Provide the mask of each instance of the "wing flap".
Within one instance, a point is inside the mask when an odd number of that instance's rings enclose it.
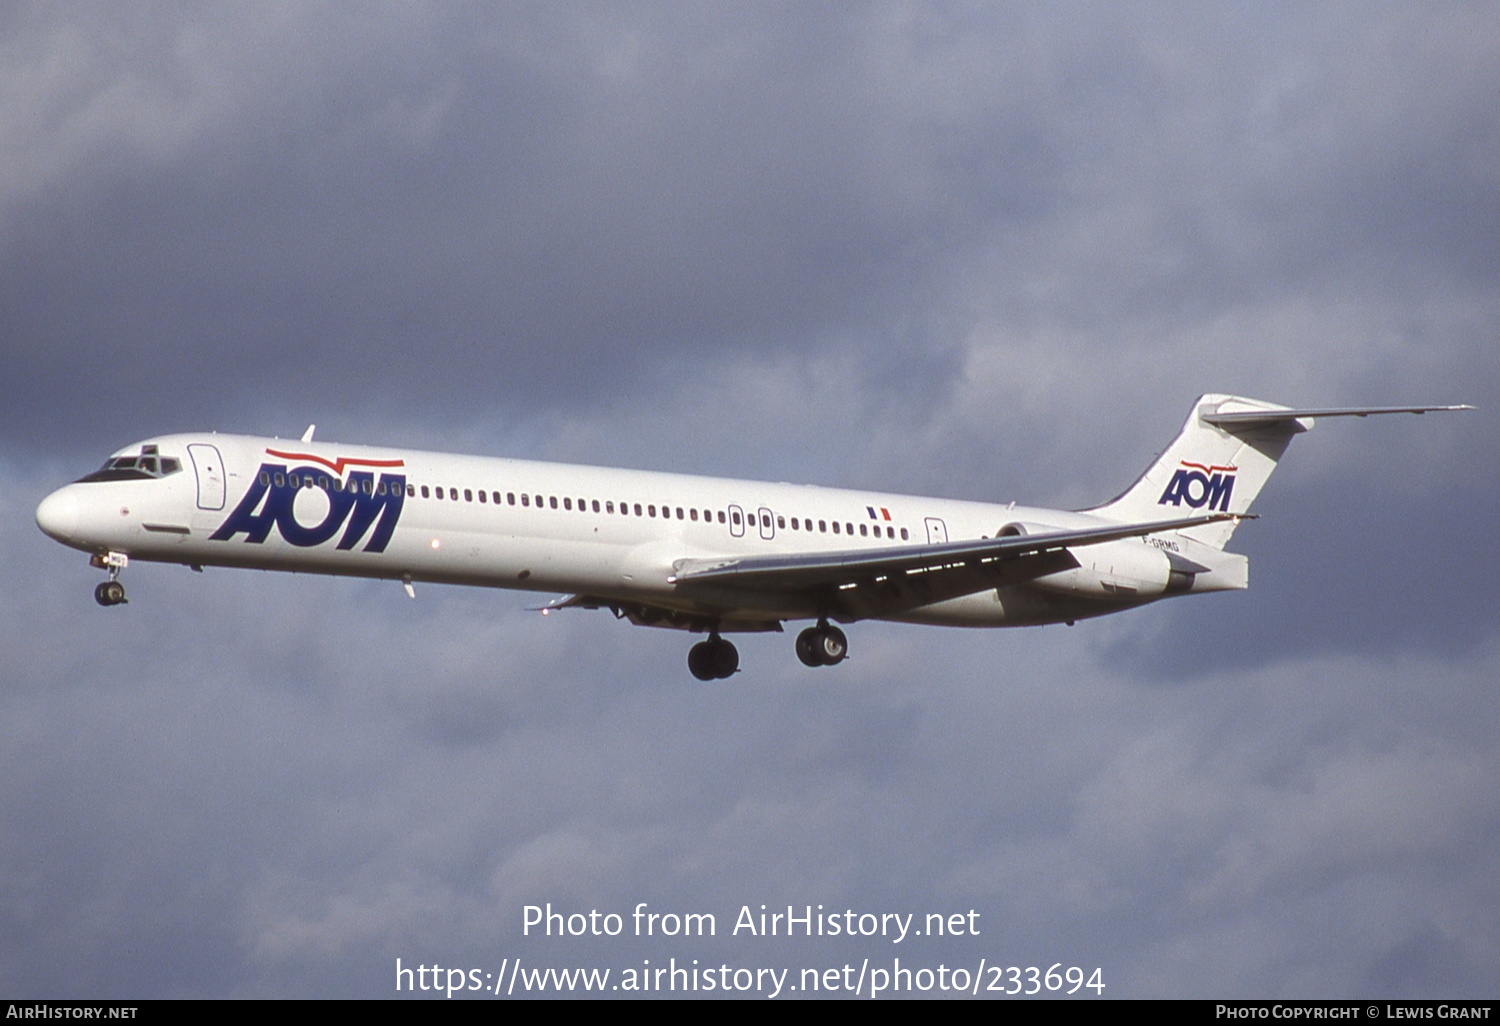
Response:
[[[790,589],[834,585],[864,578],[962,569],[997,561],[1064,551],[1069,548],[1186,529],[1220,521],[1244,519],[1230,513],[1186,518],[1027,534],[928,545],[777,556],[703,560],[687,559],[675,561],[669,583],[684,585],[706,583],[738,585],[754,589]]]

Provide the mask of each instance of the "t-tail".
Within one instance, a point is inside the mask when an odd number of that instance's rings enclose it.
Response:
[[[1472,409],[1468,406],[1416,406],[1294,409],[1258,400],[1222,394],[1205,394],[1196,401],[1180,434],[1130,488],[1111,502],[1087,511],[1122,521],[1146,521],[1196,513],[1246,514],[1294,436],[1312,428],[1316,418]],[[1183,530],[1182,534],[1222,550],[1238,522],[1225,520]]]

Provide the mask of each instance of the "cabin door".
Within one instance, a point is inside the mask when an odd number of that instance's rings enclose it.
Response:
[[[197,506],[203,510],[222,510],[225,503],[225,478],[222,460],[216,445],[197,443],[188,445],[188,452],[194,467],[197,480]]]

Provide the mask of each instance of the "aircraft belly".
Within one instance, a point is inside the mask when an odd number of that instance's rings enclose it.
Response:
[[[251,541],[241,535],[220,541],[210,538],[215,525],[190,531],[132,531],[128,547],[121,535],[119,548],[139,559],[177,563],[265,569],[347,576],[360,576],[545,591],[580,591],[618,582],[622,550],[618,546],[597,542],[542,540],[476,532],[439,531],[404,528],[397,531],[383,551],[369,551],[362,543],[340,550],[337,538],[312,546],[292,546],[273,530],[263,540]]]
[[[794,592],[767,592],[723,587],[678,585],[662,597],[663,602],[674,607],[701,613],[714,613],[733,618],[757,620],[780,620],[813,618],[826,612],[814,598]]]
[[[587,541],[564,541],[475,532],[413,531],[403,538],[400,531],[385,553],[338,552],[330,545],[320,546],[316,556],[319,572],[371,574],[431,582],[536,591],[581,591],[599,588],[605,581],[617,580],[621,549],[606,543]]]
[[[1148,603],[1155,599],[1113,597],[1063,596],[1025,584],[1017,584],[927,605],[885,618],[896,621],[945,626],[989,627],[1010,626],[1030,626],[1068,622],[1105,615]]]
[[[1001,626],[1007,624],[1005,608],[997,597],[997,591],[992,589],[981,593],[967,595],[917,607],[901,613],[882,618],[900,622],[933,625],[987,627]]]

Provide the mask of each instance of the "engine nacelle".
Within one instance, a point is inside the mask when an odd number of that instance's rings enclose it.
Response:
[[[1060,529],[1045,525],[1017,521],[1006,524],[995,534],[997,538],[1049,533]]]
[[[1059,594],[1130,600],[1148,600],[1186,591],[1192,587],[1193,575],[1174,568],[1167,554],[1145,537],[1074,547],[1067,550],[1078,566],[1042,576],[1029,582],[1031,587]],[[1043,533],[1048,529],[1032,525],[1013,524],[1001,530],[1013,534]]]

